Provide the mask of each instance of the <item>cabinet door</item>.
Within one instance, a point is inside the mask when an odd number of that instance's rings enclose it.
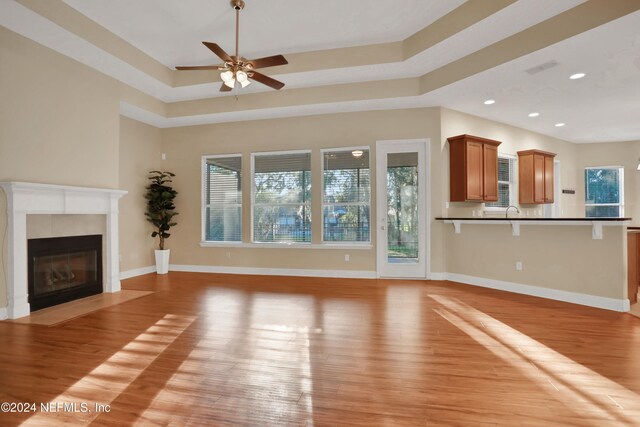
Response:
[[[534,175],[534,203],[545,203],[545,175],[544,171],[545,161],[545,156],[538,154],[534,154],[533,157],[534,165],[533,169]]]
[[[638,270],[640,258],[639,248],[638,244],[640,243],[640,233],[630,232],[628,235],[628,250],[627,254],[628,258],[628,297],[631,303],[637,302],[638,285],[640,281],[640,271]]]
[[[534,175],[533,168],[533,154],[528,154],[526,155],[519,155],[518,160],[518,172],[519,190],[518,195],[520,204],[532,204],[534,199],[533,189],[534,187],[533,179]]]
[[[466,200],[472,200],[479,201],[483,200],[483,144],[475,142],[467,142],[466,145]]]
[[[544,161],[544,203],[554,203],[554,158],[549,156],[545,156]]]
[[[489,202],[498,201],[498,156],[497,147],[487,144],[483,144],[483,162],[484,168],[483,172],[484,200]]]

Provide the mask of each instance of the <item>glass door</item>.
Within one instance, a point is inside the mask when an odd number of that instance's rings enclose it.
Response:
[[[379,141],[376,147],[377,167],[377,218],[378,224],[377,237],[377,271],[379,277],[416,278],[426,278],[427,256],[426,249],[428,218],[426,214],[427,205],[426,200],[427,191],[426,168],[426,141]]]

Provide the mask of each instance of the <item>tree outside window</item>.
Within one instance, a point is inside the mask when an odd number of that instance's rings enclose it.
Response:
[[[370,242],[370,183],[369,150],[365,149],[357,150],[327,151],[323,152],[323,241],[342,242]]]
[[[311,242],[311,183],[310,152],[289,152],[273,154],[256,154],[254,160],[254,198],[253,221],[253,242]]]
[[[622,217],[624,214],[624,171],[622,167],[590,167],[585,169],[585,215],[588,217]]]

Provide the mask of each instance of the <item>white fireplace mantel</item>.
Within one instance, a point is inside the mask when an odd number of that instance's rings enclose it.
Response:
[[[104,292],[116,292],[120,291],[119,268],[118,214],[118,200],[128,192],[119,190],[17,182],[0,182],[0,187],[4,189],[7,200],[8,224],[8,251],[7,316],[12,319],[28,316],[30,312],[28,300],[27,233],[27,215],[38,214],[106,214],[106,262],[105,269],[107,274]]]

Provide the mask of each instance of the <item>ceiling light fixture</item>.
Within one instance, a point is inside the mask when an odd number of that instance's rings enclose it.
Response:
[[[241,70],[240,70],[236,72],[236,78],[239,83],[240,83],[242,88],[244,88],[250,84],[251,83],[248,79],[248,77],[247,73]]]
[[[584,77],[585,77],[586,74],[584,73],[574,73],[576,74],[572,74],[569,78],[573,80],[580,79]]]
[[[226,70],[221,73],[221,78],[224,84],[230,88],[234,88],[236,80],[234,76],[234,72],[230,70]]]
[[[363,150],[353,150],[351,153],[353,157],[358,158],[360,158],[363,154]]]
[[[539,113],[537,112],[531,112],[533,113],[529,113],[528,116],[529,117],[538,117],[539,115]]]
[[[565,126],[565,123],[559,122],[561,123],[557,123],[556,122],[555,127],[561,127]]]
[[[485,100],[484,103],[486,105],[491,105],[495,103],[495,100],[491,99],[487,99],[489,100]]]

